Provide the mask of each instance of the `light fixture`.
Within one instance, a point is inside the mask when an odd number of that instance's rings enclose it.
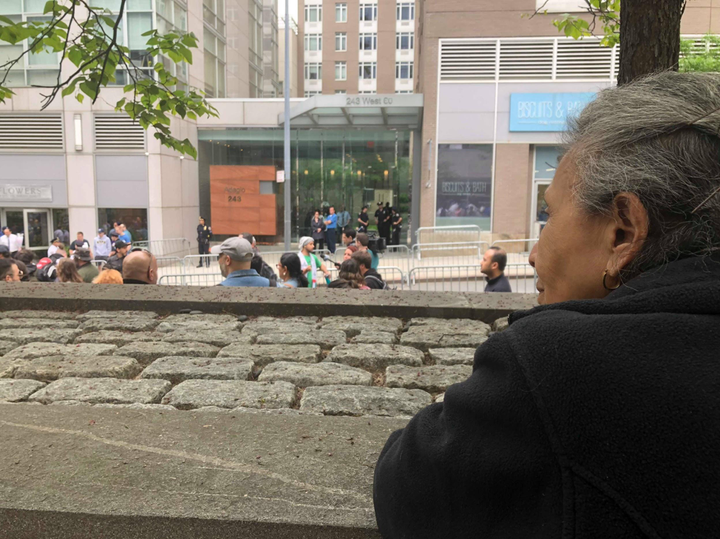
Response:
[[[75,148],[76,151],[83,151],[82,128],[82,118],[81,114],[74,114],[74,126]]]
[[[334,176],[335,175],[335,171],[333,170],[330,171],[331,176]]]
[[[387,170],[384,171],[384,175],[386,178],[389,174],[389,171]]]
[[[362,171],[358,171],[358,176],[361,176],[362,175]]]
[[[307,171],[309,170],[305,170],[304,173],[306,175],[308,175],[309,172]]]
[[[181,155],[180,158],[182,160],[184,160],[185,156],[183,155]]]

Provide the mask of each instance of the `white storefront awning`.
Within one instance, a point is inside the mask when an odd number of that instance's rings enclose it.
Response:
[[[422,94],[395,94],[351,95],[340,94],[336,95],[317,95],[293,106],[290,111],[290,122],[292,127],[329,127],[379,127],[407,129],[420,129],[422,124],[422,116],[424,99]],[[283,126],[285,121],[284,112],[278,115],[278,125]]]

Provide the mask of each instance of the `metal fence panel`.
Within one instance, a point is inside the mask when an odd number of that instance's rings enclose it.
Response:
[[[479,226],[475,225],[459,225],[455,226],[420,227],[416,232],[416,243],[420,244],[427,243],[444,243],[473,242],[481,240],[481,230]]]
[[[207,273],[205,274],[173,274],[161,276],[158,282],[159,285],[178,286],[215,286],[221,283],[225,278],[219,273]]]
[[[417,267],[412,270],[408,276],[408,285],[411,290],[416,290],[450,292],[484,292],[486,281],[479,265],[449,266],[433,266]],[[526,264],[508,264],[505,269],[505,274],[510,281],[513,293],[535,293],[536,276],[533,268]]]
[[[100,259],[98,260],[92,260],[91,263],[96,266],[96,268],[100,271],[102,271],[107,261],[105,260]]]
[[[188,255],[192,253],[192,246],[189,240],[182,238],[168,238],[170,239],[142,241],[133,241],[132,244],[135,247],[140,247],[148,250],[157,257],[180,256]]]

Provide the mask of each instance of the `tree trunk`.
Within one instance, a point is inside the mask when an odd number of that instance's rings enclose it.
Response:
[[[680,25],[684,0],[623,0],[620,12],[620,64],[617,83],[621,85],[643,76],[657,72],[678,69],[680,46]]]

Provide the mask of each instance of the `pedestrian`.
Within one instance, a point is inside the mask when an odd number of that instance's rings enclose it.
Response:
[[[115,251],[115,245],[119,238],[119,233],[113,229],[109,233],[109,235],[111,242],[112,249],[111,254],[112,256],[112,252]]]
[[[157,284],[158,272],[158,265],[155,256],[147,250],[136,248],[129,253],[125,258],[122,265],[123,284],[136,284],[140,285]]]
[[[357,221],[359,224],[357,227],[357,233],[367,233],[369,223],[368,206],[363,206],[361,211],[358,217]]]
[[[331,282],[327,288],[352,289],[356,289],[369,290],[370,288],[366,285],[360,270],[359,264],[356,260],[351,259],[343,261],[340,267],[337,279]]]
[[[391,243],[392,212],[389,201],[387,202],[382,210],[381,216],[382,222],[382,228],[379,227],[379,233],[380,237],[384,239],[386,245],[390,245]]]
[[[85,283],[91,283],[94,278],[98,276],[99,271],[95,265],[91,262],[93,258],[89,249],[83,248],[77,248],[73,257],[79,274]]]
[[[502,249],[492,245],[484,254],[481,264],[481,271],[486,277],[486,286],[484,291],[487,293],[496,292],[512,292],[510,283],[504,272],[507,262],[507,253]]]
[[[254,254],[251,263],[251,269],[255,270],[258,274],[262,276],[260,272],[261,272],[264,266],[266,265],[262,257],[258,254]],[[272,288],[277,287],[277,281],[278,279],[277,274],[274,273],[268,278],[269,282],[269,286]]]
[[[119,223],[118,225],[119,229],[115,229],[119,232],[118,240],[119,239],[130,245],[132,242],[132,238],[130,233],[127,229],[124,223]]]
[[[0,245],[0,258],[4,258],[8,259],[12,258],[11,254],[7,246],[3,245]]]
[[[84,235],[83,232],[78,232],[76,236],[76,240],[72,241],[69,247],[69,252],[70,256],[73,256],[76,250],[82,248],[90,250],[90,246],[88,241],[84,239]]]
[[[84,283],[83,279],[80,275],[73,260],[68,258],[58,261],[57,268],[57,282],[66,283]]]
[[[372,263],[371,264],[372,269],[376,269],[379,265],[379,257],[375,251],[370,249],[369,248],[370,239],[368,235],[364,233],[358,233],[356,243],[358,247],[358,251],[366,252],[370,255]]]
[[[285,287],[290,288],[308,288],[308,280],[303,272],[299,256],[295,253],[284,253],[277,265],[280,281],[277,286],[281,288]]]
[[[355,244],[357,232],[353,229],[349,227],[343,228],[342,239],[342,244],[345,246],[349,246]]]
[[[351,259],[353,254],[359,250],[357,245],[350,245],[348,246],[347,246],[344,253],[343,260],[344,261]]]
[[[30,282],[30,275],[26,265],[20,260],[13,258],[14,262],[18,267],[20,279],[21,282]]]
[[[370,289],[383,290],[388,288],[387,284],[382,279],[381,275],[376,270],[372,268],[372,259],[370,255],[367,251],[358,251],[352,255],[352,260],[354,260],[358,263],[361,275],[364,279],[365,283]]]
[[[351,216],[349,212],[343,206],[341,211],[338,213],[338,217],[337,224],[338,230],[343,230],[349,225],[351,220]]]
[[[320,250],[324,250],[326,224],[324,219],[321,216],[319,210],[316,210],[313,218],[311,221],[311,236],[315,241],[316,247]]]
[[[210,241],[213,235],[211,227],[206,224],[205,218],[201,216],[198,223],[197,230],[198,252],[201,257],[199,260],[198,268],[202,268],[204,262],[206,267],[210,268],[210,257],[201,255],[209,255],[210,251]]]
[[[4,259],[3,257],[0,261],[0,282],[19,282],[21,279],[19,268],[14,259]]]
[[[400,245],[400,239],[402,231],[402,224],[403,220],[402,217],[396,208],[392,208],[392,220],[391,218],[392,226],[392,245]]]
[[[326,227],[326,236],[328,249],[332,255],[336,250],[336,246],[337,216],[335,213],[335,209],[331,206],[329,209],[329,215],[325,221]]]
[[[113,269],[122,273],[124,260],[130,248],[130,246],[120,239],[115,242],[113,254],[109,257],[106,263],[105,268],[109,269]]]
[[[95,259],[100,260],[107,260],[112,252],[112,242],[110,238],[106,235],[104,229],[100,228],[98,231],[98,236],[94,239],[93,248]]]
[[[8,251],[11,255],[18,251],[22,248],[23,239],[21,235],[13,234],[11,230],[7,225],[2,228],[2,234],[0,237],[0,246],[4,246],[7,247]]]
[[[241,237],[232,237],[225,240],[222,244],[212,247],[211,252],[213,254],[218,255],[218,262],[222,274],[225,279],[219,286],[236,287],[270,287],[270,282],[268,278],[263,277],[255,270],[251,268],[252,259],[254,255],[252,245],[249,241]]]
[[[58,250],[61,250],[62,243],[60,237],[55,237],[52,241],[50,247],[49,247],[47,252],[47,256],[50,257],[58,252]]]
[[[254,255],[260,255],[261,253],[257,247],[257,243],[255,237],[251,233],[245,232],[238,236],[243,238],[251,244],[252,250]],[[261,271],[258,271],[259,275],[269,280],[272,279],[276,279],[277,277],[274,271],[268,264],[263,261]]]
[[[13,256],[14,259],[25,264],[26,270],[26,274],[27,280],[38,280],[35,278],[35,274],[37,267],[35,263],[35,255],[32,251],[28,249],[22,248],[16,252]]]
[[[123,284],[122,274],[116,270],[110,269],[105,269],[100,272],[98,276],[93,279],[92,284]]]
[[[307,279],[309,288],[317,288],[317,275],[318,271],[324,273],[325,279],[329,281],[330,274],[325,265],[313,252],[315,248],[314,240],[310,237],[301,237],[299,243],[300,250],[298,254],[300,261],[302,270],[304,274],[311,273]]]

